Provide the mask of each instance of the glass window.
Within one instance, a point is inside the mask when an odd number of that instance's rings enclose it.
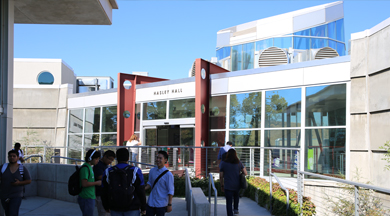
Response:
[[[340,84],[336,85],[320,86],[306,88],[306,126],[331,126],[346,125],[346,84]]]
[[[261,128],[261,92],[256,92],[254,93],[248,93],[232,95],[230,97],[230,128]]]
[[[141,104],[136,104],[135,107],[135,111],[134,126],[134,131],[140,131],[140,124],[141,108]]]
[[[314,49],[319,49],[324,47],[327,46],[326,42],[328,41],[325,39],[320,39],[312,38],[311,41],[311,48]]]
[[[77,159],[81,159],[82,141],[82,135],[75,135],[73,134],[68,136],[68,157]],[[68,160],[69,163],[74,163],[74,161]]]
[[[254,43],[243,44],[243,70],[248,69],[253,69],[254,67]]]
[[[223,54],[222,58],[225,58],[231,55],[231,47],[224,47],[223,50]]]
[[[218,155],[220,149],[218,148],[211,148],[213,149],[208,149],[207,152],[208,168],[209,172],[215,172],[215,173],[219,172]],[[209,136],[211,146],[215,147],[220,146],[222,147],[226,143],[225,138],[226,131],[210,131]],[[201,160],[205,160],[206,157],[205,154],[204,155],[202,150],[202,156]]]
[[[69,133],[82,133],[83,131],[83,109],[78,109],[76,110],[70,110],[69,113]]]
[[[217,60],[221,60],[223,55],[223,48],[219,49],[216,51],[216,54]]]
[[[102,126],[102,132],[117,132],[117,106],[113,106],[109,107],[103,107]]]
[[[296,37],[294,37],[294,49],[297,49],[306,50],[310,49],[310,38]]]
[[[235,146],[236,151],[238,157],[245,167],[250,167],[251,161],[249,160],[253,157],[255,170],[259,171],[260,169],[260,149],[256,149],[252,152],[248,148],[238,148],[241,146],[260,146],[261,144],[261,131],[259,130],[247,130],[245,131],[230,131],[229,134],[229,141],[233,142]],[[252,156],[250,154],[252,153]]]
[[[221,146],[221,147],[225,145],[225,136],[226,132],[224,131],[210,131],[210,146]],[[215,153],[218,154],[218,153],[219,152]]]
[[[332,23],[328,23],[328,37],[334,39],[336,39],[336,22],[330,22]]]
[[[340,56],[344,56],[345,54],[345,45],[342,43],[337,42],[337,52],[338,52]]]
[[[242,69],[242,45],[232,46],[232,71],[237,71]]]
[[[274,46],[280,48],[288,48],[292,47],[292,37],[281,37],[279,38],[274,38]]]
[[[331,49],[332,48],[337,51],[337,42],[336,42],[332,40],[328,40],[328,45]]]
[[[225,95],[221,96],[214,96],[210,98],[209,108],[210,116],[209,114],[210,129],[225,129],[226,127],[226,109],[227,97],[228,96]]]
[[[275,127],[300,127],[301,123],[301,88],[294,89],[290,89],[273,91],[266,91],[266,113],[265,126],[270,128]]]
[[[256,42],[256,51],[263,50],[267,49],[268,48],[273,46],[273,39],[271,38],[269,39],[267,39],[259,41]]]
[[[343,19],[339,19],[341,20],[337,20],[336,23],[336,34],[337,40],[344,42],[345,42],[344,35],[344,23]]]
[[[194,118],[195,116],[195,98],[190,98],[192,99],[175,100],[171,100],[169,104],[170,107],[169,112],[169,117],[170,119],[181,118]]]
[[[326,29],[327,25],[323,25],[319,26],[311,28],[311,36],[318,37],[326,37]]]
[[[143,120],[165,119],[166,119],[166,101],[161,101],[159,102],[152,102],[144,103],[143,106]]]
[[[37,79],[39,84],[44,85],[50,85],[54,83],[54,76],[49,72],[41,72],[38,76],[38,78]]]
[[[157,146],[157,129],[145,129],[145,145],[150,146]]]
[[[306,129],[305,152],[305,171],[323,174],[329,174],[333,176],[335,175],[341,177],[345,175],[346,158],[345,155],[346,151],[345,146],[346,128],[333,128],[331,129]]]
[[[100,132],[100,107],[96,108],[86,108],[85,111],[85,126],[84,128],[86,133]]]
[[[104,146],[116,146],[117,142],[117,134],[102,134],[101,137],[101,145]]]
[[[99,134],[85,134],[84,137],[84,147],[100,146],[99,145]]]
[[[298,31],[300,32],[295,32],[294,35],[311,36],[310,35],[310,29],[305,29],[307,30]]]

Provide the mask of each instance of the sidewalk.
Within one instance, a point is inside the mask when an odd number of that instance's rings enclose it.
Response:
[[[239,203],[239,215],[242,216],[269,216],[272,214],[269,212],[264,208],[258,205],[257,203],[250,199],[246,197],[241,197]],[[220,216],[226,216],[226,202],[225,197],[217,197],[217,215]],[[211,216],[214,216],[214,197],[211,197]]]

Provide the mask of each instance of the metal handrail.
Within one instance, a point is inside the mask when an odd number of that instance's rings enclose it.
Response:
[[[145,163],[133,161],[127,161],[130,163],[134,163],[143,165],[157,167],[157,165],[156,165]]]
[[[271,175],[271,176],[275,177],[275,178],[279,184],[282,190],[284,190],[286,193],[286,200],[287,206],[286,211],[286,215],[288,215],[289,203],[289,192],[287,188],[285,188],[279,179],[274,173],[270,173]],[[272,190],[270,192],[272,197]],[[270,184],[272,185],[272,180]]]
[[[31,158],[36,157],[40,157],[41,161],[40,159],[40,163],[44,162],[43,161],[43,156],[41,155],[28,155],[28,157],[23,159],[26,161]]]
[[[185,191],[186,209],[188,212],[188,216],[192,216],[192,188],[191,181],[189,175],[188,170],[189,169],[185,168],[185,179],[186,177],[185,184]]]
[[[215,186],[214,181],[212,174],[213,173],[209,173],[209,188],[208,195],[209,203],[211,203],[211,184],[214,191],[214,199],[215,197],[214,204],[214,216],[217,216],[217,194],[218,194]],[[210,207],[211,209],[211,206]]]
[[[74,160],[76,163],[75,164],[77,165],[77,161],[82,162],[86,162],[84,160],[72,158],[60,156],[51,156],[50,161],[52,164],[53,162],[53,158],[60,158]]]

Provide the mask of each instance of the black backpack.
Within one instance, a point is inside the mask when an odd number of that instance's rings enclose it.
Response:
[[[76,164],[76,171],[69,177],[68,184],[68,191],[70,195],[75,196],[81,193],[82,189],[82,188],[80,185],[80,170],[84,167],[89,167],[86,165],[82,165],[84,166],[78,167]],[[89,176],[89,171],[88,173],[88,178]]]
[[[123,169],[121,169],[115,166],[108,172],[106,170],[106,180],[108,184],[108,196],[110,209],[121,209],[128,208],[132,203],[134,197],[134,193],[135,189],[134,185],[136,178],[136,174],[139,167],[135,167],[132,174],[129,171],[132,166],[128,166]]]

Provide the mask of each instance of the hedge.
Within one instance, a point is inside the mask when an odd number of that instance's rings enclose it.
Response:
[[[248,188],[244,192],[244,196],[248,197],[255,201],[256,192],[257,190],[258,201],[259,205],[265,208],[269,209],[270,203],[269,182],[262,178],[258,177],[248,176],[247,178],[248,184]],[[286,215],[286,193],[283,191],[278,183],[273,183],[273,197],[271,205],[272,205],[272,215]],[[289,200],[290,206],[287,215],[291,216],[299,215],[299,211],[298,194],[295,190],[289,188]],[[175,197],[185,197],[185,177],[174,176]],[[303,215],[307,216],[316,215],[315,204],[312,202],[310,197],[303,196]],[[208,178],[191,178],[191,183],[192,187],[198,187],[202,189],[207,198],[208,196],[208,186],[209,182]],[[219,196],[224,196],[224,194],[221,190],[219,179],[214,182]],[[148,174],[144,174],[145,184],[148,180]],[[150,194],[150,190],[146,192]]]

